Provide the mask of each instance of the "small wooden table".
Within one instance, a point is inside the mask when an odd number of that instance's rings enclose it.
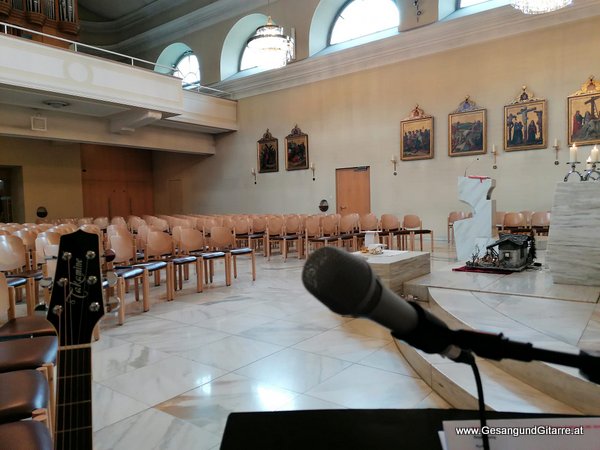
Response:
[[[399,294],[403,294],[403,285],[405,281],[408,281],[423,275],[430,273],[430,253],[426,252],[408,251],[384,250],[384,253],[380,255],[369,255],[367,261],[370,265],[375,273],[386,287]],[[355,251],[355,254],[365,257],[365,255]]]

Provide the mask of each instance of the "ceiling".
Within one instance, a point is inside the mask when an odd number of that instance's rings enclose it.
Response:
[[[219,0],[118,0],[78,0],[79,7],[88,11],[94,15],[96,20],[107,21],[112,21],[124,18],[135,14],[150,17],[155,17],[159,16],[163,13],[176,7],[201,8]]]

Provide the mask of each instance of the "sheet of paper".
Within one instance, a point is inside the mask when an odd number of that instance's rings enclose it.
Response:
[[[490,447],[495,450],[587,450],[600,448],[600,418],[549,418],[488,420],[486,430],[490,443]],[[470,420],[466,421],[451,421],[443,422],[444,433],[448,450],[478,450],[484,447],[480,435],[473,435],[479,433],[480,424],[478,420]]]

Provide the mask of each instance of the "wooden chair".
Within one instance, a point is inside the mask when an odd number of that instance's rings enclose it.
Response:
[[[50,407],[50,394],[47,379],[41,371],[30,369],[0,373],[0,386],[9,387],[9,388],[0,389],[0,424],[4,424],[29,419],[33,419],[45,423],[50,432],[52,429],[52,423]],[[1,444],[5,448],[6,442]]]
[[[28,315],[33,315],[37,299],[38,282],[44,277],[42,271],[27,271],[27,251],[21,239],[16,236],[10,235],[0,236],[0,271],[7,272],[7,278],[15,277],[24,278],[28,281],[25,286]]]
[[[0,327],[0,341],[41,336],[54,336],[56,333],[53,326],[43,317],[36,315],[29,315],[22,317],[17,317],[16,304],[14,296],[10,294],[10,289],[4,274],[0,272],[0,323],[3,323]]]
[[[454,242],[454,222],[467,218],[467,214],[463,211],[453,211],[449,213],[447,221],[447,242],[450,243]]]
[[[405,215],[402,222],[403,227],[406,231],[410,233],[411,245],[411,250],[414,251],[414,239],[415,235],[419,236],[420,247],[420,251],[423,251],[423,235],[428,234],[430,235],[431,243],[431,251],[433,254],[434,247],[433,230],[427,229],[422,229],[422,222],[418,215]]]
[[[258,251],[264,243],[264,235],[266,231],[267,222],[266,221],[266,217],[258,215],[251,217],[251,231],[248,237],[248,246],[256,251]],[[266,258],[267,255],[264,246],[262,248],[263,254]]]
[[[256,281],[256,273],[255,254],[253,249],[249,247],[236,247],[235,236],[230,228],[226,227],[214,227],[211,231],[211,245],[215,250],[219,250],[230,254],[229,263],[232,265],[233,269],[234,278],[237,278],[237,258],[245,255],[249,255],[251,259],[252,280]],[[231,268],[229,268],[229,279],[231,282]],[[228,259],[225,256],[226,264]]]
[[[396,239],[396,248],[400,249],[403,248],[403,240],[402,236],[405,234],[401,228],[400,222],[397,216],[392,214],[384,214],[381,216],[380,227],[381,229],[380,240],[387,245],[388,249],[393,249],[394,236]]]
[[[0,440],[7,448],[14,449],[26,449],[49,450],[53,450],[54,446],[51,434],[47,426],[40,422],[34,420],[30,421],[22,421],[9,423],[0,425]]]
[[[359,213],[351,213],[341,217],[339,227],[338,242],[338,246],[343,247],[346,243],[350,242],[350,250],[355,252],[358,248],[358,237],[360,233],[359,226]]]
[[[531,227],[531,219],[533,212],[529,210],[524,210],[519,212],[525,217],[526,225],[527,227]]]
[[[305,256],[309,256],[312,245],[315,249],[321,246],[327,246],[331,244],[338,246],[338,238],[335,218],[329,219],[326,224],[328,235],[323,232],[322,222],[327,216],[316,215],[307,217],[305,221]]]
[[[504,215],[503,230],[504,232],[513,233],[528,233],[532,230],[527,226],[527,222],[525,217],[522,213],[518,212],[509,212]]]
[[[112,263],[114,266],[114,271],[117,276],[117,295],[122,301],[121,307],[118,311],[118,324],[123,326],[125,319],[125,298],[127,290],[127,284],[129,280],[134,280],[134,292],[135,300],[139,302],[139,284],[141,281],[142,287],[142,306],[144,313],[150,310],[150,298],[149,285],[150,273],[166,268],[167,263],[159,261],[154,263],[136,263],[136,254],[134,237],[120,234],[115,234],[109,237],[109,247],[116,254]],[[169,292],[168,285],[166,295],[168,298]]]
[[[302,225],[302,220],[300,216],[295,214],[289,214],[284,217],[283,233],[281,237],[283,248],[284,261],[286,261],[289,250],[289,243],[295,243],[298,256],[299,259],[303,258],[304,254],[303,250],[304,232]]]
[[[548,235],[550,226],[551,215],[550,211],[544,211],[542,212],[534,212],[531,217],[531,227],[536,235]]]
[[[506,214],[506,212],[502,211],[496,211],[495,216],[495,221],[496,227],[498,231],[503,231],[504,223],[504,218]]]
[[[276,244],[279,248],[281,254],[284,255],[284,259],[287,258],[287,253],[285,253],[285,247],[283,242],[284,230],[284,218],[281,216],[269,216],[266,221],[267,224],[265,233],[263,238],[264,242],[264,250],[269,261],[272,253],[272,246]]]

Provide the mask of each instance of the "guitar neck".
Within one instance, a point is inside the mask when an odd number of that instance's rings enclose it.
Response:
[[[92,399],[91,348],[90,344],[79,345],[59,348],[58,361],[57,399],[55,450],[92,449]]]

